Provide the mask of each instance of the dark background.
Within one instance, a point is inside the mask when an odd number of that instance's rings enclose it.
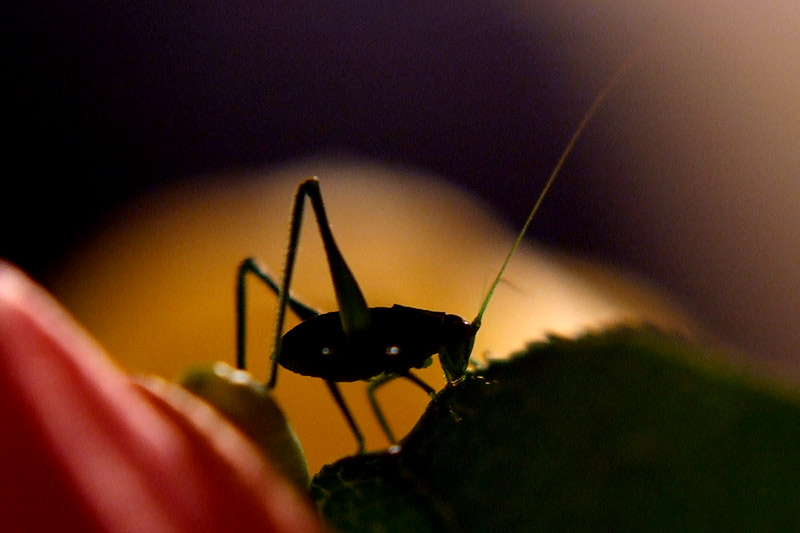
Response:
[[[531,180],[528,191],[536,191],[592,97],[638,36],[619,37],[619,57],[608,57],[595,78],[575,81],[568,71],[580,61],[581,47],[565,45],[561,28],[523,24],[511,14],[489,4],[405,2],[399,7],[391,2],[294,2],[287,4],[241,0],[234,2],[196,2],[178,6],[169,2],[61,2],[50,5],[27,4],[12,23],[13,54],[9,73],[12,140],[7,153],[21,171],[11,178],[18,189],[3,216],[16,231],[2,241],[2,254],[34,273],[42,273],[79,233],[92,225],[98,216],[134,193],[170,180],[192,179],[211,172],[272,164],[323,151],[342,151],[428,169],[462,182],[495,204],[520,195],[507,184]],[[518,222],[527,207],[527,199],[514,207],[510,217]]]
[[[178,180],[203,180],[215,172],[269,166],[318,152],[362,155],[435,172],[482,196],[518,227],[584,111],[617,66],[650,35],[661,36],[641,66],[635,69],[586,133],[536,222],[536,239],[633,268],[670,287],[723,337],[775,360],[792,361],[799,338],[793,327],[800,285],[792,274],[764,282],[765,248],[731,253],[741,238],[752,244],[768,238],[794,242],[795,216],[775,221],[782,234],[747,236],[728,220],[762,219],[775,212],[768,200],[726,196],[710,175],[744,182],[732,190],[745,191],[750,168],[763,169],[762,162],[728,162],[722,156],[754,141],[731,136],[727,117],[741,116],[740,74],[718,58],[738,58],[712,45],[764,38],[739,27],[740,18],[749,25],[752,13],[679,12],[666,3],[604,5],[598,2],[549,3],[433,2],[267,2],[251,1],[143,2],[31,2],[11,6],[6,34],[6,176],[2,197],[0,254],[45,282],[62,257],[113,209],[135,194]],[[791,118],[786,128],[762,131],[775,153],[793,138],[795,123]],[[800,166],[794,159],[776,171],[792,179]],[[771,18],[793,27],[781,12]],[[713,220],[691,217],[715,212]],[[721,257],[708,251],[719,243]],[[723,132],[711,141],[707,131]],[[787,265],[785,257],[768,264]]]

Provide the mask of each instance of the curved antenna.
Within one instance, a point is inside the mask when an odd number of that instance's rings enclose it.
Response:
[[[480,327],[482,317],[510,261],[520,244],[541,204],[562,168],[566,160],[589,122],[614,88],[618,85],[625,75],[640,58],[649,46],[643,44],[637,51],[632,54],[619,66],[606,84],[594,99],[591,105],[584,115],[562,153],[543,188],[536,200],[521,230],[511,247],[501,267],[484,300],[476,317],[472,322],[476,329]]]

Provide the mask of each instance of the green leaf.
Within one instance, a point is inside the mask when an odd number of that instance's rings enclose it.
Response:
[[[800,401],[711,359],[702,349],[651,329],[621,328],[572,340],[558,338],[530,346],[524,354],[492,365],[443,390],[396,451],[348,458],[326,467],[312,480],[312,493],[328,523],[342,531],[561,531],[580,530],[693,531],[732,530],[741,531],[800,530]]]

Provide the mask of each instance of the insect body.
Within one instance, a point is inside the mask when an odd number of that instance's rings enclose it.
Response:
[[[358,443],[358,452],[364,452],[364,439],[339,390],[337,383],[368,380],[368,395],[377,418],[390,441],[396,442],[375,398],[376,389],[394,379],[402,377],[412,381],[433,397],[435,391],[412,373],[412,369],[422,368],[431,364],[433,355],[437,354],[449,384],[456,383],[465,376],[474,342],[483,315],[510,261],[569,153],[591,117],[636,58],[632,55],[597,96],[579,124],[530,212],[524,225],[510,249],[474,320],[470,322],[455,315],[402,306],[370,308],[334,239],[327,218],[318,180],[311,178],[301,183],[295,197],[283,277],[280,285],[250,257],[241,263],[238,273],[237,296],[237,366],[245,368],[245,315],[246,301],[245,278],[252,273],[278,295],[278,305],[274,344],[268,388],[276,387],[278,365],[297,373],[323,379],[344,415]],[[339,311],[322,314],[291,296],[290,290],[306,198],[311,202],[328,261]],[[303,321],[284,335],[283,327],[287,308]]]
[[[450,345],[474,337],[473,326],[458,316],[396,305],[389,308],[384,307],[370,308],[371,329],[349,341],[344,333],[338,312],[325,313],[303,322],[285,334],[282,343],[280,365],[299,374],[327,379],[337,382],[346,382],[370,379],[382,373],[402,374],[412,368],[422,368],[430,365],[434,354],[451,353],[463,354],[468,352],[466,347]],[[442,359],[444,369],[449,381],[455,381],[463,375],[467,363],[460,356],[454,361]]]
[[[433,355],[438,355],[448,381],[452,384],[465,376],[472,347],[480,321],[468,322],[455,315],[396,305],[389,308],[369,308],[330,231],[318,180],[313,177],[301,183],[296,194],[283,280],[281,286],[251,258],[244,260],[239,269],[237,291],[237,367],[245,368],[245,312],[246,302],[245,279],[248,273],[252,273],[278,295],[279,299],[272,364],[267,387],[272,389],[276,385],[278,365],[300,374],[324,379],[358,441],[359,453],[364,450],[364,439],[339,390],[336,383],[369,380],[368,395],[377,418],[391,443],[396,440],[383,415],[375,397],[376,389],[394,379],[403,377],[415,383],[433,397],[435,390],[410,372],[412,368],[422,368],[431,364]],[[289,291],[301,228],[305,197],[310,199],[319,227],[331,272],[339,311],[322,314],[290,296]],[[297,326],[283,335],[283,325],[287,307],[303,321]]]

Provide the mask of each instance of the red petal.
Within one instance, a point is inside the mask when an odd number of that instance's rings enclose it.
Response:
[[[0,530],[31,530],[184,531],[260,530],[269,531],[316,531],[320,530],[307,504],[262,459],[249,442],[205,404],[169,388],[142,387],[120,370],[50,296],[11,265],[0,263],[0,450]]]

